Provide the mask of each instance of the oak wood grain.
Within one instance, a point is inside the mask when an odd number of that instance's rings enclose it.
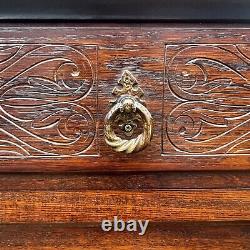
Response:
[[[144,170],[149,171],[172,170],[184,171],[191,170],[238,170],[249,169],[249,137],[248,111],[249,55],[250,30],[248,24],[226,26],[212,25],[144,24],[27,24],[0,24],[0,39],[2,67],[1,78],[3,82],[1,108],[1,150],[0,171],[6,172],[15,171],[43,171],[132,171]],[[103,134],[104,118],[110,108],[110,102],[113,98],[111,93],[125,68],[130,71],[137,79],[145,94],[143,98],[154,120],[153,138],[151,144],[141,152],[131,155],[113,152],[105,143]],[[198,79],[197,84],[192,86],[194,77]]]
[[[15,192],[1,191],[0,196],[1,207],[0,210],[0,223],[46,223],[99,222],[104,219],[111,219],[115,216],[119,216],[125,220],[130,219],[148,219],[155,222],[164,221],[241,221],[250,219],[250,190],[203,190],[184,190],[180,191],[176,190],[160,191],[131,191],[87,191],[83,192],[75,191],[57,192],[59,191],[23,191]]]
[[[120,173],[77,173],[55,174],[27,173],[5,174],[0,174],[0,181],[3,185],[0,185],[0,191],[8,191],[12,192],[23,191],[64,191],[117,190],[138,191],[143,190],[147,191],[173,189],[177,190],[190,189],[230,189],[235,190],[250,189],[250,171],[223,171],[208,172],[204,171],[202,172],[160,172]]]
[[[32,249],[36,250],[51,249],[72,249],[76,250],[85,249],[151,249],[197,249],[202,250],[211,249],[226,249],[230,250],[239,249],[245,250],[249,248],[250,240],[250,227],[249,223],[227,223],[223,222],[219,223],[189,223],[153,223],[149,225],[147,232],[143,237],[135,233],[116,232],[103,233],[98,225],[92,224],[47,224],[43,225],[35,224],[31,224],[21,225],[23,224],[3,225],[0,226],[0,245],[1,249]]]
[[[241,25],[121,24],[28,24],[1,24],[0,29],[0,172],[0,176],[0,249],[201,249],[249,249],[250,198],[249,111],[249,60],[250,28],[248,24]],[[105,144],[103,134],[104,118],[110,108],[110,101],[114,99],[111,93],[125,69],[133,73],[145,94],[143,98],[154,119],[153,140],[144,151],[131,155],[116,153]],[[143,237],[126,233],[117,234],[100,232],[101,219],[111,219],[116,215],[124,219],[150,219],[151,225],[147,234]]]

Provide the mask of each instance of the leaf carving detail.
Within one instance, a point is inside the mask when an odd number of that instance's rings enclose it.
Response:
[[[0,119],[2,124],[0,130],[0,156],[7,156],[55,156],[84,155],[93,143],[95,136],[95,121],[94,114],[95,110],[91,110],[87,105],[93,105],[88,101],[88,97],[94,86],[94,72],[91,62],[83,52],[67,45],[16,45],[4,47],[4,45],[0,46]],[[4,142],[1,147],[1,138]]]
[[[173,49],[173,55],[169,61],[167,67],[168,86],[170,93],[176,99],[166,118],[166,133],[168,140],[174,151],[180,154],[240,154],[249,153],[250,147],[250,87],[249,56],[244,54],[242,49],[235,45],[192,45],[180,46],[176,45],[167,47],[167,51]],[[247,51],[245,46],[243,51]]]

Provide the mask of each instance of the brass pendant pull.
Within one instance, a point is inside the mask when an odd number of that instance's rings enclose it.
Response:
[[[146,147],[150,143],[152,136],[152,129],[153,123],[152,118],[150,113],[143,102],[140,98],[143,96],[143,92],[134,76],[128,71],[124,71],[121,78],[118,83],[122,87],[115,87],[112,92],[117,98],[113,103],[111,110],[108,113],[105,118],[104,128],[105,140],[108,145],[112,147],[115,151],[120,152],[131,153],[140,151]],[[118,125],[121,129],[126,137],[124,139],[116,135],[114,127]],[[135,129],[141,125],[142,131],[139,135],[134,138],[128,139],[126,138],[132,137]]]

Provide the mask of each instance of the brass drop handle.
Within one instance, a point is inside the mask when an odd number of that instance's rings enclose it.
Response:
[[[120,80],[119,81],[120,88],[116,87],[114,88],[113,93],[117,98],[113,103],[113,105],[111,109],[108,113],[105,118],[104,125],[104,134],[106,143],[114,149],[115,151],[120,152],[131,153],[140,151],[146,147],[150,143],[152,136],[152,132],[153,122],[152,117],[145,105],[140,99],[143,95],[143,91],[138,85],[137,81],[132,74],[128,71],[124,71]],[[124,132],[127,137],[131,137],[133,134],[133,130],[136,125],[135,121],[139,122],[142,127],[143,131],[139,135],[134,138],[128,139],[124,139],[116,135],[114,127],[117,123],[117,121],[121,121],[120,128],[121,126]]]

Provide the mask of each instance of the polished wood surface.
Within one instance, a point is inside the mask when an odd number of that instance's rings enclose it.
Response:
[[[0,174],[0,180],[3,185],[0,185],[0,191],[16,192],[21,191],[65,191],[108,190],[145,191],[173,189],[171,190],[207,189],[249,190],[250,186],[250,171],[236,171],[202,172],[196,171],[198,172],[151,172],[133,173],[133,174],[125,172],[99,174],[101,173],[89,173],[85,174],[81,173],[49,174],[26,173],[8,174]]]
[[[148,250],[155,249],[159,250],[168,249],[195,249],[199,250],[214,249],[218,250],[227,249],[249,249],[250,240],[250,225],[242,222],[238,223],[188,223],[178,223],[156,223],[149,226],[148,233],[143,237],[138,236],[138,234],[121,232],[117,233],[111,232],[108,234],[104,234],[97,225],[93,224],[85,225],[80,224],[78,225],[53,224],[39,225],[30,224],[22,225],[4,225],[0,226],[0,245],[1,249],[33,249],[37,250],[50,249],[70,249],[74,250],[91,249],[116,249],[120,250],[129,249],[139,249]]]
[[[250,30],[248,26],[234,26],[164,25],[96,25],[92,24],[66,25],[27,24],[22,26],[9,25],[0,27],[1,60],[1,152],[0,171],[72,171],[177,170],[232,170],[249,169],[249,48]],[[125,69],[134,75],[145,94],[143,98],[154,121],[153,136],[151,144],[141,152],[129,155],[115,152],[104,141],[104,119],[110,108],[110,101],[114,99],[112,92]]]
[[[4,192],[0,193],[1,200],[0,221],[3,223],[73,223],[100,222],[106,219],[113,220],[114,216],[120,215],[121,219],[126,220],[132,219],[139,220],[144,220],[148,219],[152,222],[169,221],[217,221],[248,221],[250,218],[250,190],[202,190],[183,190],[179,191],[171,190],[163,192],[159,191],[141,192],[132,191],[91,191],[79,192],[75,191],[59,192],[54,191],[48,192],[44,191],[38,192],[32,191],[20,192]]]
[[[82,174],[30,174],[26,173],[18,174],[1,174],[0,180],[3,184],[0,188],[1,205],[0,212],[0,222],[7,223],[100,223],[102,219],[111,218],[118,213],[124,219],[147,218],[154,222],[179,221],[241,221],[250,219],[250,183],[249,172],[157,172],[153,173],[132,173],[100,174],[96,173]]]
[[[250,184],[249,172],[207,172],[170,172],[140,173],[113,173],[105,174],[101,173],[75,174],[71,173],[63,174],[40,174],[36,173],[0,174],[1,187],[0,196],[1,200],[0,215],[0,249],[87,249],[135,249],[176,249],[247,249],[249,244],[250,196],[249,192]],[[111,218],[113,214],[129,219],[140,218],[146,218],[151,220],[146,235],[139,237],[136,233],[118,232],[102,232],[100,226],[101,218]]]

